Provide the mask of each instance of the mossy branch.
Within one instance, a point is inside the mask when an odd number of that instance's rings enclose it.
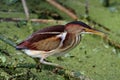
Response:
[[[8,44],[13,47],[15,48],[16,44],[10,40],[5,37],[1,35],[0,36],[0,40],[1,40],[7,44]]]

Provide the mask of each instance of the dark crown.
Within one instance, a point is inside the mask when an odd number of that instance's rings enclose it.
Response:
[[[91,27],[84,23],[80,21],[75,21],[71,22],[65,25],[74,24],[81,25],[81,26],[91,29]]]

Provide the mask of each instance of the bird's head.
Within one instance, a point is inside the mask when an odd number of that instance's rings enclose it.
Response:
[[[80,21],[75,21],[71,22],[65,25],[65,30],[70,33],[80,34],[85,33],[87,33],[99,35],[103,37],[107,36],[105,35],[106,34],[98,30],[92,28],[86,24]]]

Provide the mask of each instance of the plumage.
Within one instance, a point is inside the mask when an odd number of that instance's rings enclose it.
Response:
[[[40,62],[44,64],[57,66],[59,65],[48,62],[44,61],[44,59],[51,55],[55,55],[57,54],[59,55],[65,53],[65,52],[70,50],[75,47],[80,43],[81,38],[81,34],[84,32],[88,32],[93,33],[95,34],[104,36],[104,33],[101,32],[92,28],[86,24],[80,21],[74,21],[72,22],[71,22],[65,25],[57,25],[44,28],[35,32],[29,37],[25,40],[16,46],[17,49],[24,50],[29,56],[36,57],[40,58]]]
[[[38,50],[44,50],[48,51],[51,50],[47,48],[55,49],[60,42],[61,38],[59,37],[56,38],[56,36],[60,35],[62,31],[63,33],[64,31],[64,26],[62,25],[58,25],[56,26],[48,27],[40,30],[34,33],[27,39],[19,44],[18,43],[17,49],[23,49]],[[54,44],[57,45],[52,47],[52,45],[48,45],[47,43],[52,44]],[[36,45],[36,43],[40,44],[42,45]],[[44,47],[47,45],[49,47]],[[41,44],[42,43],[44,44]]]

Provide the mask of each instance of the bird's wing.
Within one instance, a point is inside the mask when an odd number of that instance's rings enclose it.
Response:
[[[23,46],[24,48],[22,49],[27,48],[33,50],[48,51],[53,50],[62,46],[62,44],[66,36],[67,32],[40,32],[42,33],[37,33],[33,35],[19,45],[17,46]]]
[[[54,26],[50,26],[39,30],[33,33],[32,36],[37,34],[40,33],[49,33],[50,31],[51,34],[56,32],[64,32],[64,31],[65,26],[63,25],[56,25]],[[51,32],[52,32],[53,33],[51,33]]]

